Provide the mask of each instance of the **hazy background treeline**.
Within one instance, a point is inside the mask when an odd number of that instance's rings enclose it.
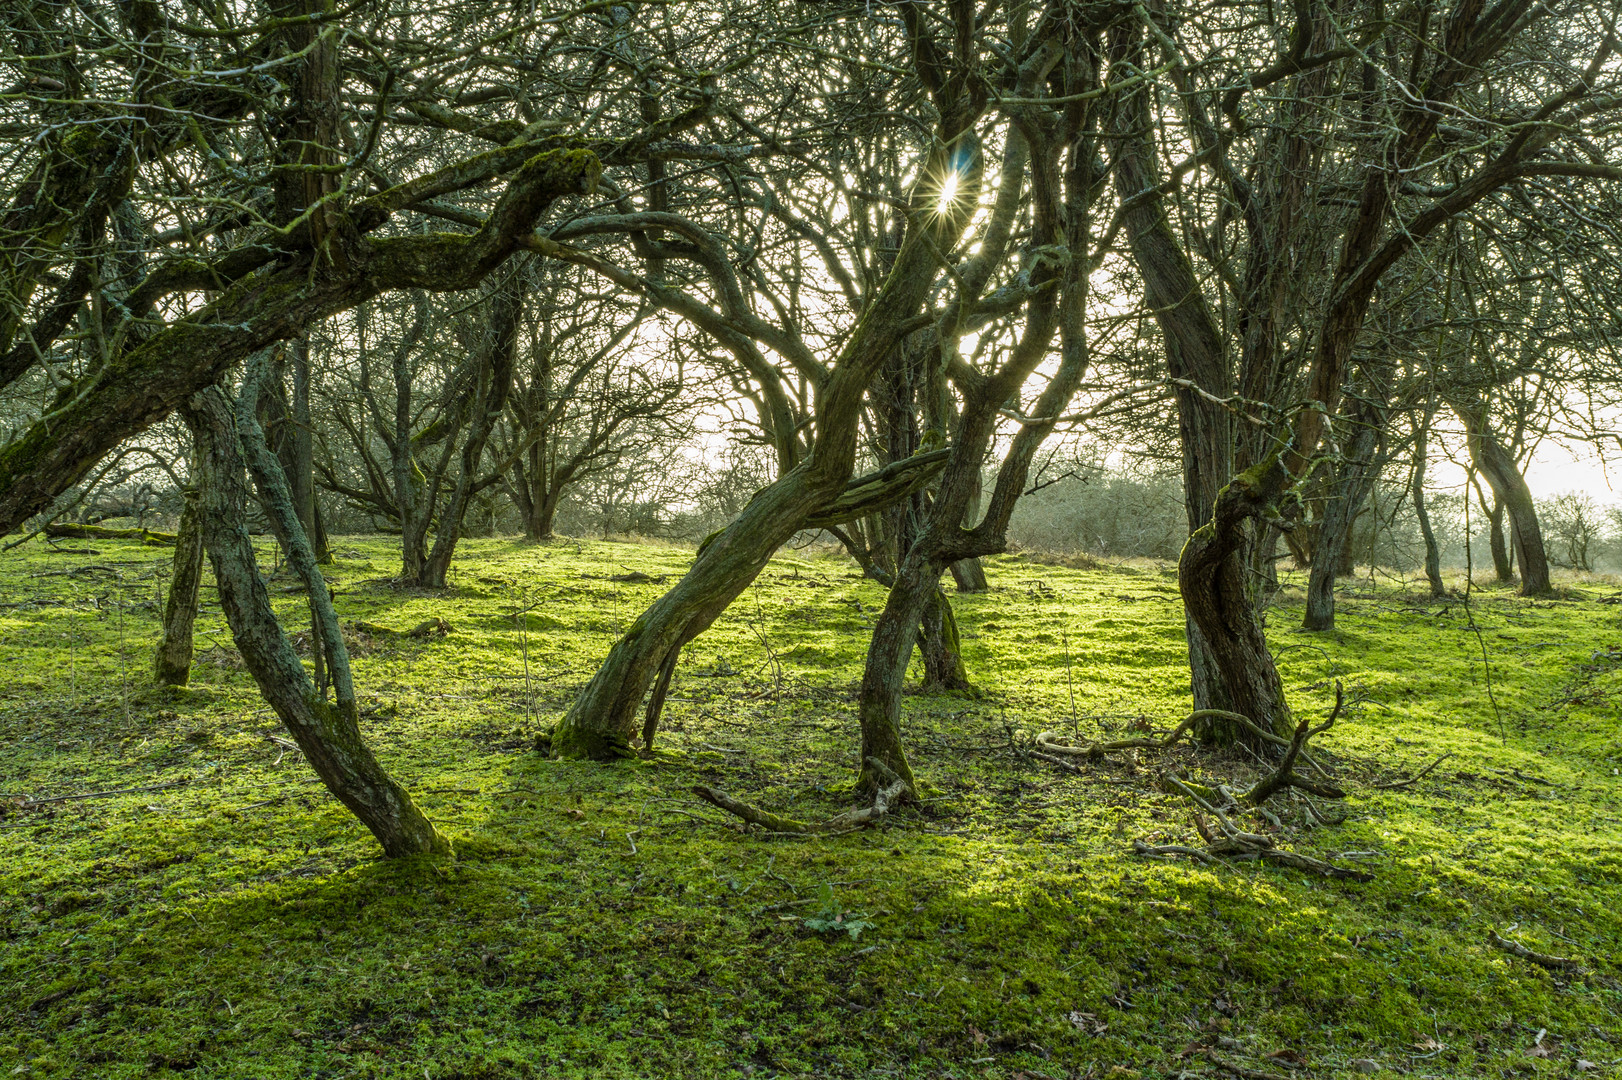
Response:
[[[655,453],[633,440],[623,454],[611,454],[566,493],[558,508],[557,531],[562,536],[651,538],[693,543],[727,523],[771,477],[771,462],[758,447],[730,441],[709,452],[699,445],[668,444]],[[1016,549],[1098,557],[1176,559],[1187,536],[1180,477],[1169,463],[1107,464],[1083,447],[1053,455],[1020,503],[1011,524],[1010,539]],[[1575,490],[1536,501],[1551,562],[1569,570],[1622,573],[1622,504]],[[1405,466],[1390,468],[1376,486],[1353,532],[1352,561],[1412,573],[1422,569],[1424,550]],[[81,501],[73,520],[169,529],[177,520],[181,498],[174,478],[148,471],[144,479],[102,484]],[[1467,513],[1461,487],[1427,489],[1427,506],[1445,566],[1492,572],[1490,515],[1473,491]],[[516,535],[524,530],[512,497],[498,485],[479,495],[469,521],[472,535]],[[399,529],[329,490],[317,492],[324,516],[335,534],[391,533]],[[1280,546],[1281,565],[1292,565],[1287,551]]]

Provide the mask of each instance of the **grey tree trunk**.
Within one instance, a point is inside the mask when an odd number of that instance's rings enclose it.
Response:
[[[173,575],[164,613],[164,632],[154,657],[155,678],[158,683],[175,686],[187,686],[194,650],[193,629],[197,608],[204,550],[199,505],[199,493],[193,488],[184,492],[184,504],[178,528],[173,564]]]
[[[336,705],[325,700],[312,684],[276,619],[241,517],[249,496],[237,424],[231,406],[216,387],[194,394],[181,410],[196,439],[203,539],[218,582],[222,607],[246,668],[328,789],[370,829],[389,856],[448,850],[448,845],[416,806],[408,793],[385,772],[359,734],[352,693]],[[312,602],[322,596],[328,619],[335,624],[325,587],[298,522],[283,480],[280,490],[263,491],[275,517],[284,525],[291,520],[292,559],[296,568],[310,576]],[[342,649],[342,636],[332,635],[335,648]]]

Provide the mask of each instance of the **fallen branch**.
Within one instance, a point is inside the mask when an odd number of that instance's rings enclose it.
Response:
[[[1234,825],[1222,808],[1209,797],[1218,794],[1211,789],[1189,784],[1168,773],[1161,778],[1169,789],[1185,795],[1215,819],[1218,829],[1213,830],[1202,814],[1195,813],[1194,823],[1206,845],[1204,850],[1172,845],[1155,847],[1140,840],[1134,842],[1134,853],[1151,857],[1187,856],[1208,863],[1220,858],[1265,861],[1338,879],[1363,882],[1374,879],[1372,874],[1340,867],[1293,851],[1277,848],[1273,837],[1243,830]],[[1224,799],[1232,795],[1224,788],[1220,791]]]
[[[1207,1050],[1200,1050],[1204,1057],[1215,1067],[1234,1076],[1240,1077],[1244,1080],[1288,1080],[1281,1074],[1251,1068],[1227,1061],[1213,1054]]]
[[[364,621],[355,621],[348,624],[351,629],[376,637],[406,637],[424,639],[435,637],[443,638],[452,632],[452,626],[445,619],[437,617],[425,621],[409,630],[399,630],[378,624]]]
[[[720,790],[702,785],[692,788],[693,792],[711,804],[769,832],[802,835],[822,835],[844,833],[872,823],[887,813],[893,803],[907,791],[907,784],[879,760],[870,757],[868,761],[887,783],[876,792],[871,806],[848,811],[822,822],[804,822],[778,815],[735,799]]]
[[[157,791],[183,785],[191,782],[189,778],[160,784],[86,793],[65,795],[35,799],[28,799],[19,805],[19,809],[26,809],[42,805],[61,802],[94,799],[129,794]]]
[[[1344,691],[1338,680],[1335,685],[1336,695],[1335,704],[1328,718],[1320,725],[1313,727],[1305,717],[1299,722],[1282,760],[1275,770],[1260,780],[1240,796],[1241,801],[1257,807],[1278,792],[1290,787],[1299,787],[1311,793],[1330,798],[1343,798],[1345,793],[1340,789],[1306,780],[1294,773],[1294,765],[1310,738],[1330,729],[1336,721],[1344,705]]]
[[[135,529],[116,529],[97,526],[60,523],[46,525],[44,531],[47,537],[94,540],[123,539],[139,540],[151,546],[173,546],[176,542],[176,535],[139,528]]]
[[[1489,938],[1492,945],[1502,950],[1546,969],[1574,973],[1579,973],[1584,970],[1580,960],[1537,952],[1501,936],[1495,931],[1489,930]]]
[[[1443,761],[1452,756],[1452,752],[1442,754],[1428,766],[1412,778],[1396,782],[1384,783],[1371,785],[1375,790],[1394,790],[1404,788],[1418,782],[1431,772]]]

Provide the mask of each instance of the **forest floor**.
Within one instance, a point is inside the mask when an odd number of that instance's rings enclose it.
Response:
[[[456,846],[455,861],[384,861],[368,832],[323,790],[253,688],[207,589],[191,688],[159,690],[148,673],[170,552],[132,542],[70,542],[71,555],[33,541],[0,560],[0,1077],[48,1077],[890,1077],[1083,1078],[1622,1076],[1622,609],[1615,581],[1569,581],[1556,599],[1525,600],[1497,588],[1437,601],[1395,577],[1344,582],[1335,632],[1299,633],[1301,588],[1285,590],[1268,628],[1292,703],[1303,715],[1325,715],[1341,680],[1350,704],[1314,747],[1351,794],[1314,828],[1302,802],[1276,799],[1280,845],[1372,873],[1366,884],[1251,863],[1157,862],[1132,854],[1132,841],[1196,844],[1190,804],[1155,783],[1162,767],[1211,783],[1255,777],[1254,763],[1213,753],[1140,751],[1068,772],[1027,752],[1041,729],[1098,735],[1169,728],[1191,708],[1174,572],[1152,562],[1070,568],[1007,555],[990,561],[991,593],[953,598],[978,696],[908,694],[903,729],[927,798],[865,831],[808,841],[752,834],[689,792],[701,782],[795,818],[824,818],[854,805],[855,685],[882,590],[837,558],[786,552],[683,657],[654,757],[610,766],[547,761],[532,750],[615,637],[690,562],[690,551],[631,543],[466,540],[446,593],[399,590],[388,540],[342,538],[331,574],[341,618],[403,629],[443,617],[451,633],[427,641],[356,631],[351,641],[367,739]],[[1548,970],[1491,944],[1490,934],[1580,962],[1579,971]],[[285,574],[271,582],[289,628],[307,622]]]

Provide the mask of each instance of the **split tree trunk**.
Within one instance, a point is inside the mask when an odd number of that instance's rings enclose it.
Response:
[[[371,830],[389,856],[448,850],[448,846],[401,786],[385,772],[361,737],[351,696],[345,708],[326,701],[313,686],[275,616],[241,517],[250,494],[243,475],[244,461],[232,407],[216,387],[192,395],[182,412],[196,439],[203,539],[218,583],[222,608],[246,667],[327,788]],[[311,595],[327,595],[306,539],[296,534],[290,553],[296,568],[312,572]],[[274,516],[282,511],[301,535],[284,480],[282,490],[263,492]]]
[[[184,504],[180,520],[173,563],[173,576],[164,612],[164,632],[154,657],[155,680],[161,685],[187,686],[194,650],[193,629],[198,603],[202,564],[204,552],[198,493],[194,488],[184,492]]]

